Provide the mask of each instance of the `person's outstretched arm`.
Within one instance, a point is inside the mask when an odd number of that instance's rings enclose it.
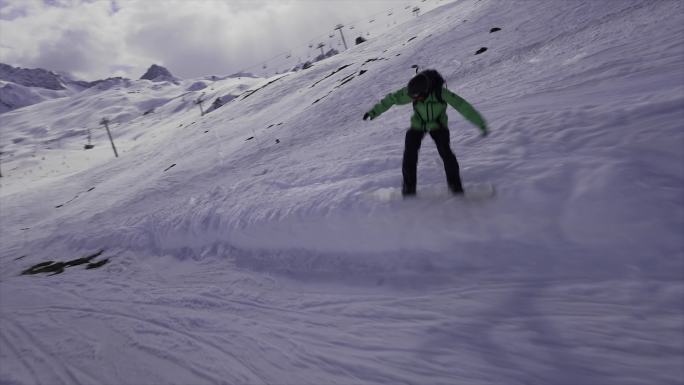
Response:
[[[412,102],[412,100],[409,95],[406,88],[403,88],[387,95],[378,103],[370,110],[364,115],[364,120],[368,118],[374,119],[391,108],[394,105],[401,105],[408,104]]]
[[[442,90],[443,99],[456,110],[466,119],[476,126],[481,130],[483,135],[487,135],[488,131],[487,125],[481,114],[471,105],[464,99],[446,88]]]

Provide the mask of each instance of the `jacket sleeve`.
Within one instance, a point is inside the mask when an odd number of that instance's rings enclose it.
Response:
[[[484,133],[487,131],[487,125],[484,119],[476,109],[465,100],[446,88],[444,88],[442,92],[444,100],[461,114],[466,119],[476,126]]]
[[[387,95],[368,112],[371,118],[375,118],[388,110],[394,105],[402,105],[411,103],[412,99],[408,95],[407,88],[403,88]]]

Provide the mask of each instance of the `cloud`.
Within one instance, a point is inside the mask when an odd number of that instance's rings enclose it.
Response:
[[[235,4],[212,2],[195,3],[191,2],[175,2],[172,6],[177,7],[175,12],[158,15],[156,10],[140,9],[132,18],[139,27],[130,30],[126,37],[126,44],[137,56],[154,58],[182,77],[204,74],[225,74],[263,58],[266,52],[282,51],[288,42],[284,32],[285,28],[279,20],[285,13],[288,6],[281,3],[258,4],[248,8],[236,8]]]
[[[336,23],[367,18],[370,14],[403,7],[409,0],[285,0],[263,1],[211,0],[0,0],[0,62],[26,67],[38,67],[68,72],[87,80],[115,76],[140,77],[152,63],[168,67],[174,75],[185,78],[215,74],[222,75],[249,68],[271,56],[321,41],[332,42],[327,35]],[[347,43],[354,39],[348,35]]]
[[[94,69],[92,59],[94,55],[90,54],[94,43],[91,35],[87,31],[81,30],[72,30],[70,31],[64,31],[60,38],[53,41],[43,41],[40,45],[39,51],[40,55],[32,59],[32,65],[39,67],[59,70],[86,71]]]
[[[111,33],[116,32],[110,24],[107,8],[103,2],[82,2],[49,0],[44,2],[27,1],[10,11],[16,15],[16,9],[21,9],[24,16],[0,20],[0,61],[14,65],[46,68],[52,70],[70,72],[84,77],[93,74],[104,75],[107,71],[107,64],[113,52],[118,52],[117,37]]]
[[[35,0],[28,0],[24,1],[20,0],[0,0],[0,20],[12,20],[25,17],[34,12],[38,8],[40,7],[41,3]]]

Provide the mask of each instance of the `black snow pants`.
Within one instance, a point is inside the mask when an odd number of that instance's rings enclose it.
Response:
[[[422,140],[425,135],[424,131],[409,129],[406,133],[402,168],[403,182],[402,193],[405,195],[412,195],[416,193],[418,155]],[[450,146],[450,134],[448,128],[441,128],[429,132],[437,147],[438,152],[444,164],[447,182],[452,192],[458,194],[463,192],[458,162]]]

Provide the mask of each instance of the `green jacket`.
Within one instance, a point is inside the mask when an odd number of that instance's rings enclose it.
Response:
[[[433,92],[423,101],[417,101],[414,105],[414,113],[411,118],[411,128],[416,130],[427,131],[439,129],[441,127],[448,128],[447,103],[455,109],[469,121],[479,128],[485,135],[487,132],[487,126],[485,121],[478,111],[462,98],[445,87],[442,90],[442,96],[443,102],[439,101]],[[368,112],[371,119],[374,119],[389,109],[394,105],[405,105],[413,102],[413,99],[408,95],[407,88],[405,87],[397,91],[387,95]]]

